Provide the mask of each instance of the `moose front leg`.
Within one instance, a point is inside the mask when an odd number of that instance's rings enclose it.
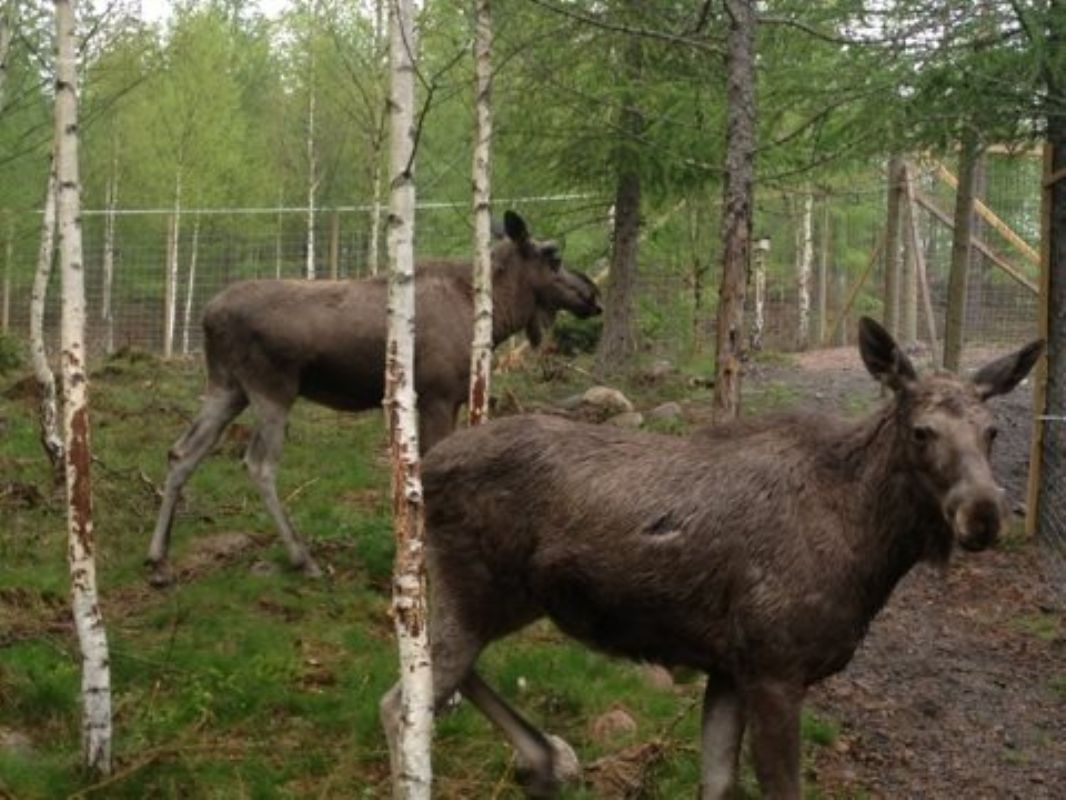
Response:
[[[700,799],[705,800],[722,800],[733,796],[745,723],[745,716],[743,702],[733,681],[725,675],[709,675],[705,689],[702,718],[702,738]]]
[[[801,686],[780,682],[760,682],[746,688],[744,694],[745,705],[751,720],[751,748],[757,778],[766,800],[801,800],[800,760],[801,752],[800,719],[804,690]]]

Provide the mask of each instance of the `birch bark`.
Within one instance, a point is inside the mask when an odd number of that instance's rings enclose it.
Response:
[[[48,361],[44,339],[43,323],[48,287],[54,259],[56,224],[56,164],[50,159],[42,219],[38,257],[31,297],[30,314],[30,351],[38,392],[40,436],[43,448],[51,463],[57,487],[63,485],[64,466],[63,461],[63,439],[60,431],[55,376]]]
[[[113,305],[114,259],[115,228],[118,185],[118,153],[116,144],[113,149],[112,160],[112,170],[107,185],[105,203],[106,209],[104,239],[102,299],[101,310],[101,318],[105,325],[106,351],[109,355],[114,352],[114,314]]]
[[[433,724],[432,677],[428,636],[424,547],[423,542],[424,513],[419,454],[416,399],[414,388],[414,346],[415,322],[414,263],[415,187],[413,174],[416,136],[414,109],[414,55],[417,47],[411,0],[390,1],[390,208],[388,221],[389,279],[385,410],[389,429],[394,523],[397,544],[394,568],[392,608],[399,648],[401,677],[400,753],[393,780],[397,796],[405,798],[430,798],[431,770],[430,750]]]
[[[798,317],[797,338],[796,343],[799,350],[808,349],[810,341],[811,280],[814,254],[813,241],[813,217],[814,199],[812,193],[807,193],[804,198],[800,234],[800,245],[796,263],[797,271],[797,303]]]
[[[309,59],[307,134],[306,147],[308,166],[308,184],[306,250],[307,255],[306,266],[306,276],[308,280],[315,280],[315,199],[318,183],[315,143],[315,61],[314,42],[310,33],[308,37]],[[311,0],[313,22],[317,21],[317,0]],[[312,30],[316,27],[312,23]]]
[[[491,145],[492,129],[491,106],[491,57],[492,35],[490,0],[475,0],[475,37],[474,50],[475,72],[475,143],[472,168],[475,246],[474,251],[474,324],[470,374],[471,378],[468,404],[470,425],[476,425],[487,419],[491,371],[493,318],[490,203],[491,189]]]
[[[168,231],[167,266],[166,271],[164,323],[164,358],[172,358],[176,325],[178,285],[180,225],[182,185],[181,168],[179,164],[175,182],[175,190],[174,211],[170,219],[170,226]]]
[[[107,638],[98,602],[95,572],[90,468],[91,456],[85,337],[85,300],[79,193],[77,79],[75,36],[75,12],[73,0],[55,0],[57,54],[56,61],[55,130],[57,153],[57,216],[63,292],[61,346],[64,393],[63,411],[68,515],[68,552],[72,586],[73,615],[82,657],[83,753],[87,769],[106,775],[111,769],[111,694]]]
[[[188,276],[188,282],[184,307],[183,321],[182,350],[183,355],[189,355],[190,337],[190,330],[192,322],[192,312],[194,300],[198,252],[198,247],[201,219],[198,211],[194,220]]]

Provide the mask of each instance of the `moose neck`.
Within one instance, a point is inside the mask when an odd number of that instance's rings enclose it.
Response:
[[[849,490],[852,508],[851,543],[856,555],[854,589],[867,621],[883,607],[898,582],[920,560],[943,562],[950,553],[951,534],[937,503],[910,467],[904,444],[898,405],[894,402],[855,427],[838,442],[837,456],[843,460],[841,466],[850,471],[858,485],[857,491]]]
[[[517,332],[526,329],[536,312],[536,303],[533,290],[521,268],[512,265],[496,272],[493,277],[493,345],[498,345]]]

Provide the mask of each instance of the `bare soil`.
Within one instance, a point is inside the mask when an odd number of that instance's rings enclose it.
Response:
[[[1066,798],[1066,628],[1063,611],[1066,587],[1045,575],[1041,545],[1015,532],[998,549],[980,554],[957,553],[945,572],[920,566],[902,581],[848,669],[811,691],[811,707],[840,726],[840,735],[832,746],[818,749],[809,777],[826,795],[900,798]],[[782,365],[754,368],[748,385],[755,390],[772,382],[788,386],[808,404],[854,410],[864,397],[876,403],[877,391],[853,348],[805,353]],[[994,453],[994,467],[1016,510],[1015,527],[1020,532],[1029,459],[1030,389],[1025,384],[1009,396],[991,401],[1001,431]],[[995,352],[973,353],[971,367],[995,356]]]

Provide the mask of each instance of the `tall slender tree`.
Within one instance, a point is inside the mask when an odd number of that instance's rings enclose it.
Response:
[[[472,171],[474,224],[474,272],[475,314],[471,360],[471,379],[468,405],[470,425],[477,425],[488,417],[492,354],[493,303],[492,296],[491,221],[491,153],[492,119],[491,115],[492,43],[491,0],[475,0],[475,33],[474,54],[475,76],[475,139]]]
[[[86,367],[84,266],[82,256],[78,130],[76,16],[73,0],[55,0],[56,48],[55,136],[56,140],[57,217],[63,292],[61,343],[61,360],[63,380],[63,418],[68,521],[68,552],[72,586],[73,615],[82,657],[83,744],[85,763],[89,770],[105,774],[111,771],[111,697],[108,643],[98,599],[94,556],[88,376]]]
[[[44,314],[49,283],[54,259],[56,224],[56,176],[54,159],[50,157],[46,190],[44,196],[38,258],[31,297],[30,316],[30,351],[38,392],[39,420],[41,443],[52,466],[56,486],[63,485],[64,467],[62,434],[60,430],[55,376],[47,356],[44,337]]]
[[[953,371],[958,371],[961,361],[966,314],[975,195],[974,191],[976,166],[980,153],[976,131],[966,130],[961,138],[959,152],[959,170],[954,219],[954,226],[948,286],[948,300],[944,338],[944,368]]]
[[[728,29],[726,62],[727,112],[724,195],[721,220],[722,268],[717,319],[716,362],[714,405],[717,419],[727,420],[739,416],[741,395],[741,355],[743,347],[743,315],[745,288],[751,252],[756,111],[755,106],[755,35],[756,17],[754,0],[726,0],[725,6]]]
[[[389,274],[385,409],[389,431],[394,527],[397,545],[394,567],[392,605],[401,664],[401,712],[398,763],[393,763],[393,781],[398,798],[430,798],[432,772],[430,756],[433,720],[432,674],[426,621],[427,611],[424,554],[424,512],[420,468],[417,409],[414,388],[415,288],[414,279],[415,182],[414,169],[417,132],[415,116],[415,59],[417,44],[412,0],[390,0],[390,207],[388,223]]]

